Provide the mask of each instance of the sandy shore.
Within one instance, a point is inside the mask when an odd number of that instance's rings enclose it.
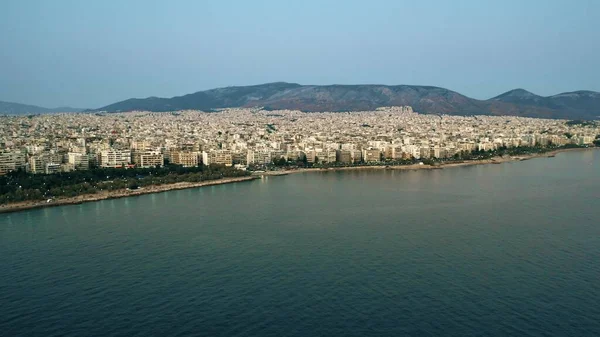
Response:
[[[259,178],[255,176],[247,176],[245,177],[226,178],[217,180],[206,181],[195,183],[183,182],[171,184],[157,185],[148,186],[134,190],[127,189],[111,191],[102,191],[98,193],[82,195],[74,197],[60,198],[55,199],[50,202],[42,201],[30,201],[0,205],[0,213],[5,213],[45,207],[51,207],[63,205],[79,204],[87,202],[141,195],[146,194],[163,192],[173,190],[185,189],[247,181]]]

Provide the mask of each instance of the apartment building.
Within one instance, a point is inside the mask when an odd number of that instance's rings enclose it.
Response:
[[[198,166],[199,162],[199,152],[189,151],[177,150],[175,151],[171,151],[170,156],[170,160],[172,164],[181,165],[185,167],[189,167]]]
[[[88,154],[71,152],[67,154],[67,162],[70,166],[71,167],[76,170],[85,170],[89,169],[89,159]]]
[[[26,165],[25,155],[23,153],[14,151],[12,152],[0,152],[0,174],[5,174],[11,171],[16,170],[20,168],[24,168]]]
[[[341,163],[345,163],[347,164],[352,163],[352,151],[346,150],[337,150],[336,153],[336,161]]]
[[[372,148],[368,149],[363,149],[362,154],[362,158],[364,162],[379,162],[381,159],[381,153],[379,149],[375,149]]]
[[[137,151],[132,153],[132,163],[139,167],[144,168],[162,166],[164,165],[164,158],[162,153],[154,151],[145,151],[139,152]]]
[[[108,150],[103,150],[99,152],[98,159],[98,163],[100,167],[107,168],[124,167],[131,163],[131,151],[127,150],[121,150],[112,149]]]
[[[208,152],[204,151],[202,153],[202,161],[203,165],[212,165],[214,164],[219,165],[232,166],[233,164],[232,155],[231,151],[227,150],[212,150]]]

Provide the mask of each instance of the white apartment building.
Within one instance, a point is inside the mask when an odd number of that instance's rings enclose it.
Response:
[[[112,149],[108,150],[102,150],[98,156],[99,166],[104,168],[117,167],[121,167],[126,166],[131,163],[131,151],[127,150],[121,150]]]
[[[212,150],[208,152],[204,151],[202,153],[202,159],[203,165],[209,165],[213,164],[229,166],[233,165],[232,155],[231,151],[227,150]]]
[[[265,150],[253,151],[249,150],[247,153],[247,164],[267,164],[271,162],[272,160],[272,156],[270,151]]]
[[[24,168],[26,164],[25,155],[20,152],[0,152],[0,174],[5,174],[11,171],[16,170],[20,168]]]
[[[85,170],[89,169],[89,158],[87,154],[71,152],[67,154],[67,162],[70,166],[76,170]]]
[[[164,166],[164,158],[162,153],[154,151],[149,151],[137,152],[137,151],[132,153],[132,161],[137,167],[146,168],[160,166]]]

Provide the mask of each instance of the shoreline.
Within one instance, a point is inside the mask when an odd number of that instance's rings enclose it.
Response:
[[[319,168],[303,168],[291,170],[275,171],[278,174],[270,174],[266,171],[265,176],[278,176],[290,174],[313,172],[330,172],[352,170],[435,170],[447,168],[468,166],[494,164],[499,164],[509,162],[523,161],[536,158],[550,158],[556,156],[558,153],[574,151],[583,151],[600,149],[600,147],[589,147],[587,148],[574,148],[556,149],[548,152],[524,155],[504,157],[495,157],[488,159],[477,160],[458,162],[441,163],[437,165],[422,165],[418,164],[406,165],[368,165],[341,167]]]
[[[75,197],[61,198],[49,202],[43,201],[29,201],[0,205],[0,213],[9,213],[33,209],[79,204],[110,199],[114,199],[184,189],[195,188],[240,182],[256,180],[266,176],[284,176],[290,174],[317,172],[329,172],[353,170],[434,170],[448,168],[478,165],[497,164],[527,160],[536,158],[553,157],[561,152],[576,151],[598,150],[600,147],[590,147],[588,148],[574,148],[558,149],[543,153],[531,154],[519,156],[501,157],[495,157],[490,159],[459,162],[442,163],[434,166],[417,164],[407,165],[369,165],[342,167],[318,168],[306,168],[290,170],[274,171],[268,171],[260,173],[256,173],[249,176],[220,179],[195,183],[183,182],[161,185],[153,185],[135,190],[128,190],[102,191],[98,193],[81,195]]]
[[[244,177],[236,177],[192,183],[186,182],[181,182],[172,184],[156,185],[152,185],[134,190],[125,189],[110,191],[103,191],[93,194],[88,194],[80,195],[75,197],[59,198],[51,202],[41,201],[29,201],[0,205],[0,213],[9,213],[33,209],[62,206],[67,205],[73,205],[103,200],[123,198],[127,197],[185,189],[241,182],[258,179],[261,177],[255,176],[246,176]]]

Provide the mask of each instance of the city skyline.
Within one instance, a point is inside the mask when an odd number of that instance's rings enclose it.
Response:
[[[302,161],[309,164],[365,164],[382,163],[398,165],[401,161],[436,160],[457,160],[474,151],[496,151],[509,148],[543,146],[592,146],[596,143],[600,132],[595,122],[569,122],[564,120],[531,118],[508,116],[443,116],[416,114],[410,106],[398,107],[384,107],[376,110],[350,113],[307,113],[291,110],[227,109],[220,112],[208,113],[193,110],[169,113],[137,112],[106,114],[91,113],[1,117],[0,138],[0,175],[21,169],[36,174],[44,174],[103,168],[131,167],[148,168],[170,164],[193,166],[218,164],[235,167],[245,170],[247,166],[277,164],[283,157],[286,163]]]

